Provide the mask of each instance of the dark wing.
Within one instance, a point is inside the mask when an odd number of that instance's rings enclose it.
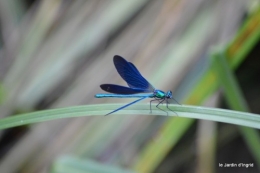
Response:
[[[131,88],[123,86],[116,85],[112,84],[104,84],[100,85],[101,89],[108,92],[118,94],[129,94],[144,93],[151,93],[151,91],[137,88]]]
[[[141,76],[142,76],[138,70],[135,66],[135,65],[130,62],[127,63],[130,63],[128,64],[132,66],[133,70],[135,70],[135,72],[139,74]]]
[[[142,76],[138,70],[132,63],[128,62],[123,58],[117,55],[115,55],[113,61],[114,59],[114,64],[117,70],[120,75],[127,83],[130,88],[138,88],[146,90],[149,90],[151,93],[154,89],[154,87]]]

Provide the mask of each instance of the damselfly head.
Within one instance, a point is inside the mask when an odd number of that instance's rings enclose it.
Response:
[[[167,91],[166,94],[166,98],[171,99],[173,98],[172,93],[172,91]]]

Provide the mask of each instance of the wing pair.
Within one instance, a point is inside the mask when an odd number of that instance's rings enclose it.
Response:
[[[121,77],[125,80],[129,87],[122,86],[113,84],[104,84],[100,85],[101,89],[108,92],[118,94],[127,94],[146,93],[150,93],[154,91],[154,87],[143,77],[135,66],[130,62],[128,62],[123,58],[117,55],[115,55],[113,59],[114,63],[115,66],[117,70]]]

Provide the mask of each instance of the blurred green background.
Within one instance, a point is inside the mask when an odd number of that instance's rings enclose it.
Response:
[[[172,90],[175,99],[184,104],[200,105],[260,113],[260,65],[259,61],[260,15],[260,5],[259,0],[111,0],[0,0],[0,118],[33,111],[81,105],[104,103],[129,103],[132,99],[95,99],[94,94],[102,92],[98,85],[104,83],[125,84],[115,70],[112,59],[114,55],[121,55],[136,66],[144,76],[156,87],[165,91]],[[125,116],[111,115],[110,116],[88,117],[61,119],[8,129],[0,132],[0,173],[43,173],[47,172],[60,173],[122,173],[126,172],[147,173],[218,173],[260,172],[260,134],[258,130],[223,123],[175,117],[129,115]],[[238,163],[253,164],[251,168],[242,167],[222,168],[219,164]],[[224,60],[225,70],[214,60],[220,57]]]

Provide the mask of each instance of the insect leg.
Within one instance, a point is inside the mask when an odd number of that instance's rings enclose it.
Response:
[[[150,103],[150,115],[152,113],[151,104],[153,101],[162,100],[160,99],[154,98],[156,99],[151,100]]]
[[[181,105],[177,100],[172,97],[171,99],[173,99],[177,104]]]
[[[167,109],[173,112],[178,116],[178,115],[175,111],[171,110],[168,106],[168,99],[166,99],[166,105]]]
[[[160,99],[159,103],[155,106],[162,111],[166,112],[166,113],[168,117],[168,112],[163,110],[162,109],[158,107],[165,99],[165,98],[161,99]]]

